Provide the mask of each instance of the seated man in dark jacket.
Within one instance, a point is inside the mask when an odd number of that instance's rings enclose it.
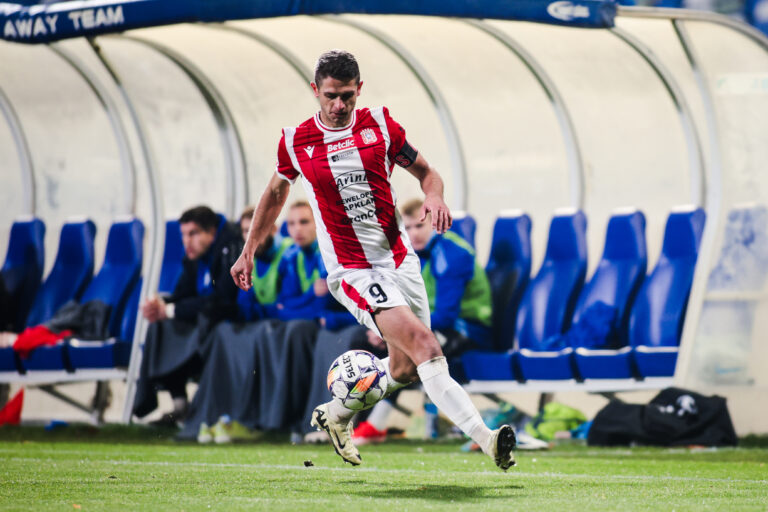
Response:
[[[142,314],[151,324],[144,348],[140,378],[138,383],[134,413],[141,418],[157,407],[156,390],[167,389],[173,398],[173,411],[162,418],[161,423],[173,424],[182,419],[187,408],[186,381],[199,371],[201,359],[205,351],[201,344],[211,325],[223,319],[232,318],[236,315],[237,289],[229,276],[229,269],[238,256],[242,242],[238,230],[206,206],[199,206],[185,211],[179,219],[185,253],[182,273],[173,293],[166,299],[156,296],[147,300],[141,307]]]

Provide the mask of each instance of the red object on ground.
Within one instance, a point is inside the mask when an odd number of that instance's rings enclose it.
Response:
[[[386,439],[387,435],[386,431],[379,430],[370,423],[366,421],[363,421],[355,428],[352,436],[355,443],[359,444],[376,443],[384,441]]]
[[[72,336],[73,332],[69,330],[64,330],[58,333],[54,332],[42,325],[26,328],[18,337],[13,345],[13,349],[23,358],[27,358],[30,352],[39,346],[50,345],[54,345],[61,339]]]
[[[6,424],[17,425],[20,423],[24,394],[24,390],[22,387],[16,394],[0,411],[0,425]]]

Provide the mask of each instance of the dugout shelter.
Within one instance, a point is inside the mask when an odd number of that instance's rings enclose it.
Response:
[[[141,299],[158,290],[167,222],[190,205],[204,203],[232,218],[259,194],[274,169],[276,143],[282,126],[299,124],[317,109],[309,88],[315,58],[323,50],[342,46],[359,58],[364,85],[358,106],[387,105],[413,142],[444,175],[448,205],[476,218],[476,248],[482,262],[489,256],[493,223],[503,209],[517,208],[529,215],[533,274],[544,260],[550,218],[561,206],[582,211],[586,220],[587,280],[596,269],[608,223],[617,208],[632,207],[644,213],[649,271],[660,256],[668,214],[682,204],[701,208],[706,215],[690,296],[682,306],[685,320],[673,382],[694,389],[767,387],[768,347],[764,334],[768,329],[768,38],[749,26],[715,14],[683,10],[625,7],[603,0],[552,1],[528,0],[485,5],[453,1],[434,2],[376,1],[247,2],[85,1],[32,5],[0,3],[0,202],[0,254],[5,253],[14,219],[25,215],[45,222],[44,277],[51,271],[61,228],[77,214],[95,222],[95,266],[102,268],[110,226],[140,218],[145,228]],[[128,367],[82,377],[90,379],[126,378],[129,406],[146,324],[125,306],[133,350]],[[416,181],[398,170],[393,178],[401,199],[418,195]],[[59,383],[62,374],[11,377],[9,372],[0,381]],[[502,391],[530,385],[495,382],[475,385],[478,392]],[[585,387],[568,380],[540,385],[542,391]],[[593,390],[624,389],[622,384],[604,382]],[[628,382],[631,390],[651,381]]]

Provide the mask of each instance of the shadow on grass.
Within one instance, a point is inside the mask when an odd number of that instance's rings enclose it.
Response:
[[[354,487],[346,492],[365,497],[388,499],[396,498],[401,499],[416,499],[446,502],[459,502],[474,501],[479,498],[486,499],[507,499],[515,497],[516,492],[525,488],[521,485],[490,485],[486,486],[478,485],[410,484],[403,485],[363,482],[357,480],[338,482]]]

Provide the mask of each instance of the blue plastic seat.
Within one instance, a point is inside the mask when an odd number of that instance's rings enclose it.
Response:
[[[142,279],[140,278],[133,287],[120,322],[119,337],[103,341],[87,341],[71,340],[67,346],[67,354],[70,366],[74,369],[127,367],[129,362],[135,325],[138,312]]]
[[[162,264],[158,287],[158,292],[165,294],[171,294],[175,287],[182,272],[183,268],[182,262],[185,254],[180,227],[178,220],[167,220],[166,225],[164,251]]]
[[[68,301],[79,299],[93,275],[94,265],[94,240],[96,229],[95,225],[92,221],[86,219],[67,222],[62,226],[57,254],[52,270],[38,292],[26,323],[27,327],[41,324],[49,320],[58,309]]]
[[[631,348],[628,344],[627,331],[630,308],[646,273],[647,263],[647,253],[645,237],[645,217],[640,211],[633,210],[614,214],[610,219],[607,228],[603,255],[592,277],[581,292],[573,318],[573,324],[578,323],[593,308],[604,305],[606,309],[614,308],[615,317],[612,326],[612,338],[605,341],[600,348],[594,347],[596,340],[578,340],[574,357],[580,376],[585,379],[614,378],[633,378]]]
[[[547,250],[542,266],[525,291],[518,313],[517,324],[517,340],[519,348],[516,357],[520,378],[527,380],[557,380],[574,378],[573,366],[571,358],[573,348],[567,347],[557,350],[548,350],[548,340],[563,333],[568,328],[585,276],[587,260],[586,239],[586,217],[582,211],[562,210],[556,213],[551,222]]]
[[[94,300],[100,300],[111,307],[109,322],[109,337],[118,336],[125,306],[141,272],[144,228],[142,223],[136,219],[128,220],[115,222],[111,227],[109,232],[104,262],[100,270],[87,287],[81,299],[82,303]],[[23,361],[24,370],[36,370],[75,369],[71,362],[74,353],[78,351],[80,347],[70,347],[68,350],[63,342],[54,346],[40,347],[32,352],[27,360]]]
[[[476,229],[477,225],[476,220],[471,215],[466,212],[457,210],[452,212],[453,222],[450,230],[454,232],[460,236],[474,248],[476,247],[475,242]]]
[[[529,216],[517,209],[501,213],[495,223],[489,259],[486,269],[493,297],[493,336],[495,352],[469,351],[462,355],[462,361],[468,380],[515,380],[511,350],[514,344],[517,309],[524,291],[530,279],[531,259],[531,243],[530,239],[531,221]]]
[[[18,333],[25,327],[27,317],[41,283],[42,274],[44,269],[44,245],[45,225],[40,219],[29,217],[17,219],[12,226],[5,261],[0,271],[6,290],[10,297],[10,325],[0,326],[0,330],[10,330]]]
[[[643,284],[636,298],[629,321],[629,341],[633,349],[633,356],[641,377],[654,377],[673,376],[686,309],[705,220],[705,212],[699,208],[673,211],[668,218],[660,257],[655,267]]]

